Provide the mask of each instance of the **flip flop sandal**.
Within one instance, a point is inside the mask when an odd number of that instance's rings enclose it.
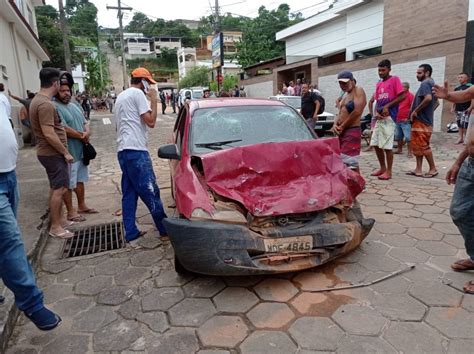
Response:
[[[97,210],[93,208],[88,208],[90,209],[82,210],[78,210],[78,213],[83,214],[97,214],[100,212],[98,211]]]
[[[389,180],[393,177],[385,175],[381,175],[377,177],[379,178],[377,179],[382,180]]]
[[[68,221],[77,222],[82,222],[87,220],[83,215],[79,215],[71,218],[67,218]]]
[[[377,177],[382,175],[386,172],[382,172],[378,170],[378,171],[373,172],[372,171],[371,176]]]
[[[68,239],[73,237],[74,235],[75,234],[67,230],[63,231],[65,232],[57,233],[49,232],[49,236],[57,238]]]
[[[464,285],[463,289],[465,293],[470,294],[474,294],[474,281],[470,281]]]
[[[406,172],[406,175],[418,177],[423,177],[423,174],[418,174],[414,171],[408,171],[410,172]]]
[[[435,177],[440,173],[436,172],[431,174],[430,173],[426,173],[421,176],[424,178],[433,178]]]
[[[451,265],[451,269],[455,271],[460,272],[472,270],[474,270],[474,262],[469,259],[462,259],[455,262]]]

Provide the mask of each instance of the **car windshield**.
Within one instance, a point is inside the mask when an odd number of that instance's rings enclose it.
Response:
[[[225,107],[198,109],[193,116],[191,126],[190,140],[192,153],[197,154],[234,147],[269,142],[281,142],[310,140],[315,138],[302,118],[291,108],[283,106],[239,106],[235,107]]]
[[[203,94],[203,92],[201,91],[193,91],[193,98],[196,99],[202,98]]]

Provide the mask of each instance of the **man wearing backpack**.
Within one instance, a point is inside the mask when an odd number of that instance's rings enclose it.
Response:
[[[324,113],[325,106],[325,102],[323,97],[315,92],[309,91],[309,87],[306,83],[302,85],[301,92],[301,113],[313,129],[318,121],[318,114]]]

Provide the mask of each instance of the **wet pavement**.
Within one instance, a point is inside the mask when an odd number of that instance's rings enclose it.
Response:
[[[41,259],[38,280],[44,290],[46,303],[63,317],[63,324],[50,333],[41,332],[22,316],[18,321],[9,345],[8,353],[76,353],[99,352],[198,353],[300,353],[325,352],[350,353],[380,352],[387,353],[469,353],[474,346],[474,297],[462,293],[462,285],[473,278],[474,274],[451,272],[449,264],[465,255],[462,239],[452,222],[448,210],[453,187],[446,185],[443,178],[460,148],[455,142],[457,136],[442,134],[435,137],[435,156],[440,174],[437,178],[429,179],[406,176],[405,172],[414,167],[414,161],[402,156],[396,156],[394,179],[387,181],[367,177],[367,190],[360,195],[359,199],[366,217],[373,217],[376,221],[375,227],[359,249],[331,264],[309,271],[272,276],[223,277],[181,276],[175,273],[173,263],[174,255],[170,244],[161,242],[145,207],[140,205],[138,215],[140,227],[149,233],[139,242],[140,250],[131,248],[77,259],[60,260],[62,241],[50,238]],[[89,215],[86,226],[120,219],[120,171],[115,154],[115,130],[109,116],[95,116],[92,123],[93,135],[92,141],[98,152],[98,158],[91,162],[91,179],[86,190],[88,203],[102,212],[97,215]],[[167,142],[175,115],[159,115],[157,128],[150,133],[150,148],[165,206],[172,205],[167,162],[156,158],[157,146]],[[356,289],[322,292],[313,292],[318,289],[372,281],[413,264],[415,269],[373,285]],[[361,164],[363,175],[368,176],[377,165],[374,153],[364,153]],[[173,215],[174,209],[167,208],[168,215]]]

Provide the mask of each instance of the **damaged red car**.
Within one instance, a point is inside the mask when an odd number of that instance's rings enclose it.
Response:
[[[337,138],[319,139],[296,110],[276,100],[223,98],[192,101],[180,111],[174,127],[172,144],[160,146],[158,156],[170,160],[172,194],[176,204],[176,216],[164,221],[175,252],[175,267],[178,272],[188,271],[212,275],[242,275],[290,272],[314,267],[328,262],[355,249],[369,233],[374,223],[374,219],[365,219],[355,198],[364,188],[364,179],[344,166],[340,157],[339,144]]]

